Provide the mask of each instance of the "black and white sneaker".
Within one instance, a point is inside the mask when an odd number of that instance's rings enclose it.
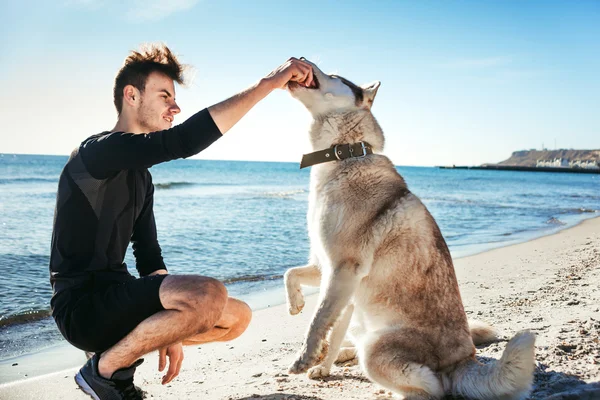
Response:
[[[137,360],[134,364],[127,368],[120,369],[114,372],[110,379],[106,379],[99,374],[98,369],[99,355],[96,354],[88,360],[75,376],[75,380],[82,390],[96,400],[142,400],[145,396],[144,392],[133,384],[133,378],[136,368],[144,361],[141,359]]]

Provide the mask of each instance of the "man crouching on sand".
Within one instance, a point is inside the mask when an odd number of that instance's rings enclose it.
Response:
[[[159,349],[159,371],[164,370],[168,356],[169,367],[161,382],[166,384],[179,374],[183,359],[182,344],[196,345],[210,342],[232,340],[244,332],[251,320],[251,310],[244,302],[228,297],[226,287],[216,279],[195,275],[169,275],[165,266],[158,241],[153,210],[153,183],[148,167],[167,161],[197,154],[218,139],[243,117],[252,107],[276,88],[284,88],[290,80],[308,86],[312,85],[312,69],[308,63],[292,58],[250,88],[220,103],[200,111],[178,126],[172,127],[174,117],[181,111],[175,100],[174,82],[183,84],[183,67],[165,45],[154,45],[129,55],[115,80],[114,100],[119,117],[114,129],[88,137],[74,150],[60,176],[55,213],[50,264],[51,281],[54,293],[51,303],[53,316],[63,336],[76,347],[94,354],[75,376],[76,383],[94,399],[142,399],[142,391],[133,384],[133,375],[144,354]],[[140,279],[129,274],[123,260],[130,240]]]

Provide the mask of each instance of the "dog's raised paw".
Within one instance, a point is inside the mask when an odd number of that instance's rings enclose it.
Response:
[[[313,367],[308,370],[308,377],[311,379],[319,379],[324,378],[330,375],[330,369],[325,367],[321,365],[316,365],[318,366]]]
[[[305,303],[304,297],[300,289],[296,290],[288,291],[288,310],[291,315],[295,315],[301,312],[304,307]]]

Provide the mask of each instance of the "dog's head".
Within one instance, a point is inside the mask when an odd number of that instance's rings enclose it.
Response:
[[[337,144],[364,141],[370,144],[373,151],[378,152],[383,151],[384,141],[383,132],[371,112],[374,99],[380,85],[378,81],[367,85],[357,86],[348,80],[337,75],[329,75],[324,73],[315,65],[304,59],[313,67],[314,86],[306,87],[294,82],[288,83],[288,89],[293,97],[302,102],[312,115],[314,120],[309,133],[311,143],[314,149],[322,149]]]
[[[310,64],[313,68],[314,86],[309,88],[293,82],[288,82],[288,89],[292,96],[302,102],[314,117],[321,115],[338,112],[345,112],[363,109],[370,110],[372,106],[375,96],[380,85],[379,81],[374,82],[363,86],[358,86],[346,79],[337,75],[329,75],[322,72],[316,65],[305,59],[300,59]]]

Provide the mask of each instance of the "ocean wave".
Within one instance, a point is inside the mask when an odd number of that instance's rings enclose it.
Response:
[[[0,184],[23,183],[42,183],[47,182],[58,183],[58,177],[53,178],[35,177],[28,177],[26,178],[1,178],[0,180]]]
[[[536,229],[534,228],[524,228],[522,229],[515,229],[514,231],[510,232],[506,232],[496,235],[497,236],[504,236],[502,237],[510,236],[523,233],[530,232]]]
[[[600,200],[600,196],[590,195],[573,194],[569,194],[564,196],[564,197],[571,198],[579,198],[595,200]]]
[[[446,202],[450,203],[469,204],[478,204],[479,202],[474,200],[468,199],[462,199],[443,197],[423,197],[419,199],[424,202]]]
[[[213,187],[224,186],[238,186],[237,184],[231,183],[219,183],[205,182],[203,183],[197,182],[179,181],[177,182],[173,182],[155,183],[154,185],[156,189],[163,189],[161,190],[170,189],[175,189],[184,187],[195,186],[205,186],[205,187],[209,186]]]
[[[244,275],[240,276],[222,279],[221,281],[226,284],[245,282],[267,281],[272,280],[282,279],[284,275]]]
[[[454,241],[468,236],[468,233],[461,233],[457,234],[452,234],[444,235],[444,238],[448,241]]]
[[[261,196],[273,198],[273,197],[278,198],[286,198],[291,197],[295,195],[306,193],[309,191],[305,189],[299,189],[295,190],[278,192],[269,192],[261,193]]]
[[[461,207],[466,207],[464,206],[486,209],[500,209],[523,210],[538,208],[519,203],[510,204],[508,203],[495,203],[482,200],[459,199],[440,197],[425,197],[420,200],[427,205],[438,203],[451,206],[458,205]]]
[[[600,200],[600,196],[595,195],[579,194],[559,194],[558,197],[568,199],[574,199],[595,200]],[[551,198],[550,194],[532,193],[520,193],[515,195],[516,197],[523,198]]]
[[[30,310],[18,314],[5,316],[0,317],[0,328],[11,325],[26,323],[37,321],[48,317],[52,314],[50,309],[44,309],[42,310]]]
[[[190,182],[167,182],[165,183],[155,183],[154,185],[156,189],[173,189],[182,187],[198,185],[196,183]]]
[[[20,268],[19,263],[47,264],[49,260],[49,254],[38,254],[32,253],[28,254],[10,253],[5,253],[0,255],[0,265],[11,266],[17,266]],[[44,274],[47,274],[47,271],[43,271]]]
[[[589,209],[581,207],[580,208],[576,208],[568,209],[560,211],[561,214],[577,214],[592,213],[596,213],[600,210]]]

